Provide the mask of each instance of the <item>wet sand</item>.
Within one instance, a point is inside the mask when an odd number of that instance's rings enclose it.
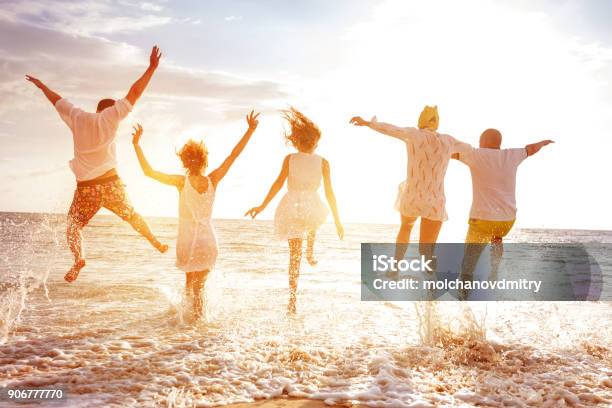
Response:
[[[320,408],[332,406],[353,407],[359,407],[360,405],[343,404],[327,405],[322,400],[315,400],[291,398],[278,398],[276,399],[264,400],[251,403],[241,403],[228,405],[229,408]]]

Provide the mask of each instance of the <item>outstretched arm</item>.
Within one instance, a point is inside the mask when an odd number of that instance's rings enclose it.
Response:
[[[554,141],[550,140],[542,140],[542,141],[535,143],[527,145],[525,147],[527,154],[527,156],[531,156],[539,151],[543,147],[549,144],[554,143]]]
[[[164,184],[175,186],[179,189],[183,188],[185,177],[178,175],[170,175],[155,170],[151,167],[144,154],[139,144],[140,138],[143,132],[143,127],[139,124],[133,128],[133,143],[139,163],[145,175],[154,179]]]
[[[336,198],[333,189],[331,181],[330,170],[329,162],[324,159],[322,165],[325,194],[333,215],[338,235],[341,240],[344,236],[344,230],[342,225],[340,221],[339,213],[338,212]]]
[[[259,113],[255,114],[252,110],[246,117],[248,125],[248,129],[229,155],[219,167],[209,174],[212,182],[215,187],[218,183],[224,177],[235,161],[237,157],[241,154],[257,127],[259,123],[257,119]]]
[[[47,87],[43,82],[36,78],[30,75],[26,75],[26,80],[31,82],[42,91],[47,98],[54,106],[62,97],[58,94]]]
[[[356,126],[366,126],[380,133],[397,138],[403,141],[405,141],[409,139],[415,130],[415,128],[404,128],[400,127],[390,124],[382,122],[378,122],[375,116],[371,121],[367,121],[363,119],[359,116],[355,116],[348,122]]]
[[[160,59],[162,55],[158,47],[154,46],[151,52],[150,57],[150,61],[149,66],[142,76],[132,85],[126,97],[127,101],[128,100],[133,106],[141,96],[148,84],[159,64]]]
[[[282,168],[277,178],[272,185],[268,193],[263,202],[260,206],[252,208],[245,213],[245,216],[250,216],[254,219],[258,214],[264,210],[269,203],[276,195],[279,192],[288,176],[289,160],[289,156],[286,156],[283,162]]]

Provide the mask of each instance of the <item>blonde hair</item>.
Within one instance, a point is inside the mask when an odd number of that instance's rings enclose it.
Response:
[[[321,132],[317,125],[302,113],[293,107],[291,107],[287,110],[281,111],[283,118],[290,124],[290,132],[285,132],[285,138],[287,142],[292,144],[297,150],[312,150],[317,144],[321,136]]]
[[[180,158],[185,169],[192,175],[198,175],[207,167],[208,161],[207,159],[208,153],[203,141],[197,142],[191,139],[179,150],[177,154]]]
[[[439,123],[439,118],[437,106],[425,106],[422,111],[419,117],[418,124],[418,129],[427,129],[435,131],[438,129]]]

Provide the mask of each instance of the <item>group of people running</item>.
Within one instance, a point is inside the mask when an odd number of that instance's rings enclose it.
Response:
[[[491,242],[501,256],[502,239],[511,229],[516,215],[515,194],[516,170],[522,161],[553,141],[546,140],[515,149],[501,149],[501,132],[489,128],[480,136],[480,148],[475,148],[448,135],[437,133],[439,121],[437,107],[427,106],[420,115],[417,128],[409,127],[403,128],[377,121],[376,116],[368,122],[357,115],[350,120],[352,124],[367,127],[405,142],[408,155],[407,179],[400,186],[396,206],[401,215],[401,224],[397,239],[396,260],[404,257],[411,231],[417,219],[421,219],[419,240],[421,253],[430,258],[442,224],[447,218],[445,208],[444,177],[450,159],[454,158],[468,165],[471,171],[473,187],[473,199],[466,242],[481,244],[479,248]],[[143,93],[158,67],[162,54],[156,45],[151,51],[148,67],[142,76],[133,84],[124,99],[100,99],[95,113],[86,112],[70,103],[33,76],[26,75],[26,79],[38,87],[53,105],[73,134],[74,158],[69,162],[77,183],[67,220],[67,240],[75,262],[63,278],[70,283],[76,280],[85,263],[81,231],[101,207],[105,207],[126,221],[162,254],[169,248],[155,237],[144,220],[133,208],[117,171],[115,138],[119,124],[130,112]],[[325,221],[329,211],[317,192],[322,182],[339,238],[343,239],[344,234],[331,181],[329,161],[315,153],[321,134],[317,125],[300,111],[290,108],[281,112],[290,127],[284,138],[298,151],[285,157],[280,172],[262,203],[244,214],[254,218],[263,211],[287,182],[287,191],[276,209],[274,226],[277,237],[289,242],[289,292],[288,313],[295,314],[297,289],[304,240],[306,240],[306,260],[315,266],[314,245],[317,230]],[[143,129],[140,124],[133,127],[133,146],[144,175],[177,189],[179,193],[179,223],[176,250],[176,266],[186,273],[186,293],[193,301],[193,312],[197,317],[203,314],[202,292],[208,275],[215,265],[218,253],[218,244],[211,218],[216,189],[246,145],[257,128],[259,114],[252,111],[246,116],[247,130],[228,156],[217,169],[208,172],[208,152],[203,142],[190,140],[177,152],[186,174],[174,175],[155,170],[149,163],[140,145]]]

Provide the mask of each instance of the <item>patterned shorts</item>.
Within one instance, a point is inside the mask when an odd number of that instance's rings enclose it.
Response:
[[[102,207],[106,208],[114,213],[124,220],[129,220],[133,216],[135,212],[126,193],[124,185],[117,175],[106,179],[100,180],[99,184],[86,182],[86,185],[77,185],[68,215],[70,221],[83,228],[89,221]]]

